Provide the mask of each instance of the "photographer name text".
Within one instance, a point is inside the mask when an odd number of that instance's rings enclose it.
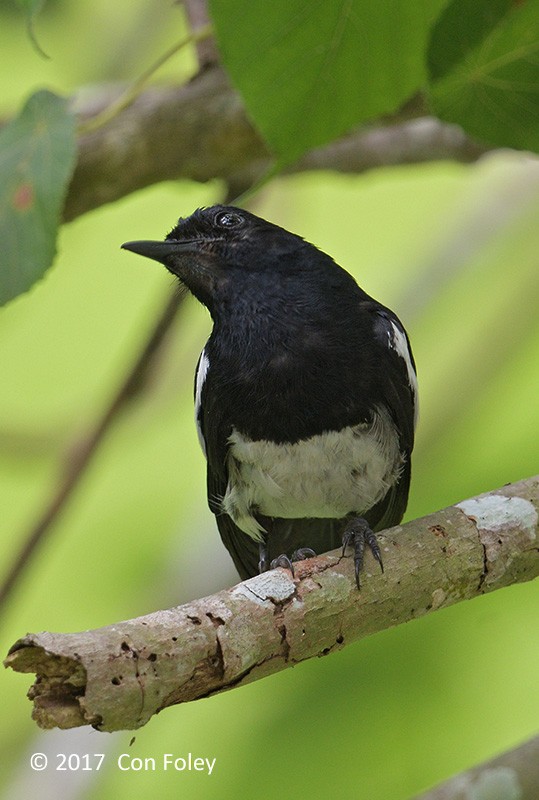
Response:
[[[158,756],[137,757],[127,753],[123,753],[114,758],[117,768],[123,772],[152,772],[156,771],[197,772],[211,775],[216,764],[216,757],[211,758],[196,756],[190,752],[182,756],[170,753],[164,753]],[[111,760],[102,753],[85,754],[71,753],[58,753],[53,756],[49,756],[43,753],[33,753],[30,759],[30,766],[35,771],[43,771],[47,768],[62,772],[91,771],[99,771],[106,760]]]

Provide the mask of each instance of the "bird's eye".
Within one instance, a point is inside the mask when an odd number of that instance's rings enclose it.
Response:
[[[244,222],[244,218],[239,214],[231,212],[221,212],[216,215],[215,219],[215,223],[221,227],[228,228],[238,227],[240,225]]]

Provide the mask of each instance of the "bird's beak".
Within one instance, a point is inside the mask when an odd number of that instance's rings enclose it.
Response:
[[[128,242],[121,245],[122,248],[155,260],[168,266],[167,259],[174,254],[182,254],[198,252],[197,243],[192,241],[176,241],[172,240],[164,241],[142,240]]]

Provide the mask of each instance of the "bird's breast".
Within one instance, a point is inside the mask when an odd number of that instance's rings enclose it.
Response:
[[[363,514],[381,500],[398,479],[403,465],[396,429],[386,409],[382,407],[376,409],[371,422],[346,427],[339,431],[328,431],[291,443],[278,443],[267,440],[251,440],[235,428],[230,437],[227,463],[229,478],[222,508],[242,530],[256,539],[260,538],[262,528],[256,519],[257,515],[282,518],[342,518],[351,513]]]

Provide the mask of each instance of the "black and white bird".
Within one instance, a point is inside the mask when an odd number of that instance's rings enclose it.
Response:
[[[291,566],[291,561],[341,546],[353,545],[357,587],[366,545],[383,566],[374,531],[399,524],[407,505],[417,406],[417,385],[414,361],[405,329],[395,314],[363,291],[351,276],[330,257],[300,237],[239,208],[219,205],[195,211],[190,217],[180,220],[164,241],[130,241],[121,247],[163,263],[209,310],[214,326],[197,364],[195,380],[196,423],[207,462],[208,501],[223,540],[243,580],[273,566]]]

